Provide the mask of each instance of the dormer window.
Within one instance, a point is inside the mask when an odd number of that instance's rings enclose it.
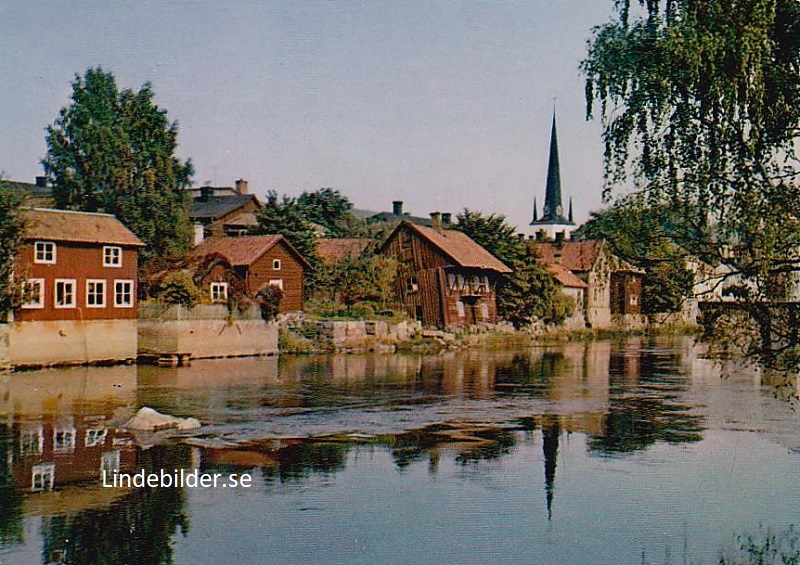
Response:
[[[41,264],[56,264],[56,245],[54,242],[38,241],[34,245],[34,262]]]
[[[122,267],[122,251],[121,247],[115,246],[103,246],[103,266],[108,267]]]

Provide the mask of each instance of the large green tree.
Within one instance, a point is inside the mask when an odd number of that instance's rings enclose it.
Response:
[[[606,240],[614,254],[645,270],[646,276],[644,283],[642,305],[645,314],[680,311],[684,301],[692,295],[694,276],[687,267],[687,260],[691,257],[678,242],[684,241],[690,235],[684,232],[683,219],[676,215],[671,208],[664,206],[648,206],[644,199],[636,196],[626,196],[618,199],[606,209],[592,213],[590,218],[575,234],[577,238]]]
[[[330,188],[322,188],[312,192],[304,191],[297,199],[297,204],[303,211],[308,220],[324,228],[328,236],[337,238],[352,237],[364,237],[367,233],[366,222],[353,216],[352,211],[353,206],[349,199],[337,190]]]
[[[511,268],[513,272],[499,281],[497,288],[497,304],[500,317],[512,322],[516,327],[526,326],[538,318],[548,324],[558,324],[572,314],[574,307],[562,292],[558,284],[544,266],[539,263],[538,259],[525,241],[518,236],[514,227],[507,224],[505,216],[493,214],[487,215],[466,209],[457,216],[458,223],[454,227],[468,236]]]
[[[797,269],[800,262],[800,190],[795,142],[800,122],[800,4],[795,0],[640,0],[637,7],[629,0],[616,0],[616,19],[594,31],[582,67],[587,79],[586,90],[588,115],[600,114],[605,145],[606,191],[632,180],[631,186],[653,204],[669,206],[682,215],[694,230],[694,253],[715,255],[736,270],[748,283],[748,300],[770,298],[771,281],[780,273]]]
[[[24,241],[25,218],[22,212],[22,207],[25,201],[25,194],[4,183],[0,179],[0,322],[5,321],[5,314],[18,306],[22,298],[21,286],[13,278],[16,256]]]
[[[282,234],[311,264],[316,266],[318,262],[316,247],[317,236],[313,226],[307,216],[303,207],[298,203],[297,199],[286,196],[279,198],[275,191],[269,191],[262,208],[257,212],[258,225],[252,230],[252,234]]]
[[[145,242],[144,259],[172,255],[186,251],[191,244],[191,226],[188,216],[188,197],[185,189],[190,185],[193,169],[190,161],[182,161],[176,156],[178,125],[168,120],[166,111],[156,106],[151,85],[147,82],[137,91],[118,88],[114,76],[100,68],[89,68],[83,76],[76,76],[72,84],[71,103],[61,110],[57,119],[47,129],[47,154],[42,163],[52,185],[56,206],[60,208],[113,214]]]

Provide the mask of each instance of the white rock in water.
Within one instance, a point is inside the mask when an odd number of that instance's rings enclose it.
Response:
[[[201,427],[201,423],[195,418],[180,418],[160,413],[149,407],[142,407],[133,417],[124,424],[125,428],[138,430],[155,431],[170,429],[185,430],[195,429]]]

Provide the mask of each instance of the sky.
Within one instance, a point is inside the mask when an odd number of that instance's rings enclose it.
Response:
[[[114,73],[119,87],[138,89],[145,82],[152,83],[157,102],[179,126],[179,157],[193,160],[195,185],[232,186],[237,178],[248,179],[251,192],[263,196],[269,189],[292,196],[328,186],[340,191],[359,208],[390,211],[392,200],[404,200],[406,212],[424,216],[433,211],[461,212],[464,208],[503,215],[520,229],[531,221],[534,196],[541,207],[544,197],[551,119],[556,108],[564,200],[573,197],[577,222],[602,206],[602,150],[600,122],[585,120],[584,81],[578,68],[593,27],[608,22],[612,15],[613,0],[378,0],[372,1],[0,0],[0,171],[5,179],[31,182],[42,173],[40,161],[46,153],[45,129],[69,101],[72,79],[94,65]]]

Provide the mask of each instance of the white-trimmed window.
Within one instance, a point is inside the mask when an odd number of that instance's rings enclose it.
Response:
[[[55,279],[54,304],[55,308],[74,308],[76,305],[76,283],[75,279]]]
[[[40,278],[33,279],[26,279],[24,286],[24,301],[21,308],[30,309],[39,309],[44,308],[45,302],[45,280]]]
[[[107,436],[108,430],[104,428],[90,428],[85,431],[84,444],[87,447],[93,447],[104,444]]]
[[[228,298],[228,282],[210,282],[210,290],[211,298],[212,302],[219,303],[226,302]]]
[[[134,284],[133,280],[114,280],[114,306],[118,308],[132,308],[134,305]]]
[[[103,266],[108,267],[122,267],[122,248],[117,246],[103,246]]]
[[[52,491],[54,486],[55,464],[53,463],[44,463],[33,466],[32,471],[32,477],[31,488],[35,491]]]
[[[105,280],[99,279],[87,279],[86,284],[86,306],[89,308],[102,308],[106,307],[106,292],[107,284]]]
[[[269,285],[278,287],[279,289],[283,290],[284,288],[283,279],[270,279],[269,281]]]
[[[413,293],[417,292],[419,288],[418,283],[416,277],[412,276],[406,280],[406,293]]]
[[[55,264],[57,257],[57,248],[55,242],[43,241],[36,241],[34,244],[34,263],[47,264]]]
[[[76,444],[76,431],[74,427],[69,425],[65,426],[56,426],[53,433],[53,449],[57,452],[70,452],[75,450]]]
[[[40,425],[35,426],[24,429],[20,434],[20,446],[19,444],[20,454],[23,456],[41,453],[43,451],[44,439],[43,427]]]
[[[282,265],[281,264],[281,260],[279,259],[273,259],[273,261],[272,266],[273,270],[281,270]]]

